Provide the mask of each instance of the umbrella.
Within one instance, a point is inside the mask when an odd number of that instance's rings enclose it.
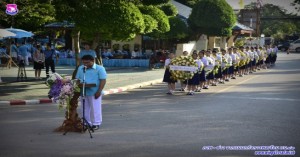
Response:
[[[12,37],[17,35],[5,29],[0,29],[0,38],[8,37]]]
[[[17,35],[15,36],[10,36],[8,37],[14,38],[18,38],[31,37],[35,34],[32,33],[21,29],[12,28],[9,28],[5,29],[15,34]]]

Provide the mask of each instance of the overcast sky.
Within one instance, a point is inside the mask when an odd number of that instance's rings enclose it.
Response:
[[[300,13],[296,10],[294,6],[291,6],[291,2],[292,4],[293,0],[262,0],[262,3],[265,4],[270,3],[268,4],[273,4],[279,6],[280,6],[288,11],[288,13],[298,13],[296,14],[300,15]],[[233,8],[234,9],[240,9],[239,1],[241,0],[226,0]],[[251,3],[251,2],[255,2],[258,0],[244,0],[244,5],[247,5]]]

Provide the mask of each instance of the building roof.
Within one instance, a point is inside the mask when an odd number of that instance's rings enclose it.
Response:
[[[233,30],[242,30],[253,31],[255,30],[247,26],[237,22],[232,29]]]
[[[67,21],[62,21],[64,22],[56,22],[45,25],[44,27],[49,28],[74,28],[75,26],[75,24],[73,23],[71,23]]]
[[[192,8],[189,7],[173,0],[169,1],[177,8],[178,12],[179,15],[187,19],[188,19],[189,15],[191,14]]]

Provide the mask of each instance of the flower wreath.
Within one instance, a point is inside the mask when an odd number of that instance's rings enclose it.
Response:
[[[69,77],[63,77],[58,74],[58,73],[54,73],[46,80],[46,84],[50,89],[48,93],[48,95],[49,99],[53,99],[51,100],[56,103],[58,102],[59,104],[59,109],[61,109],[65,106],[69,114],[70,105],[70,101],[74,94],[74,92],[80,92],[80,88],[78,87],[77,82],[76,80],[71,80],[71,78]]]
[[[172,58],[170,65],[181,66],[198,67],[198,66],[194,59],[190,56],[179,56],[181,57],[177,57],[173,59]],[[170,70],[172,80],[180,80],[182,81],[190,79],[195,75],[193,74],[199,72],[197,71],[193,72],[187,71],[174,70]]]

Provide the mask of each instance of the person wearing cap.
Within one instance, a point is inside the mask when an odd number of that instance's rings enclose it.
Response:
[[[107,75],[106,71],[104,67],[95,63],[95,60],[93,55],[87,54],[88,55],[84,55],[81,59],[83,64],[79,66],[75,78],[79,80],[81,84],[82,83],[91,84],[96,84],[96,86],[94,87],[86,87],[85,90],[85,114],[84,112],[85,117],[84,117],[87,121],[92,127],[94,130],[100,129],[99,128],[102,123],[102,100],[103,90],[105,86],[106,82]],[[81,103],[83,103],[83,100],[81,96]]]

